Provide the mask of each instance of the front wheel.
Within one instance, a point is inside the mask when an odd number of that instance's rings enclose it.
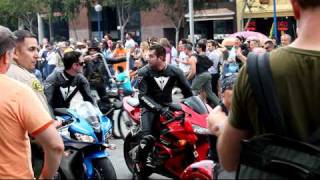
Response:
[[[97,159],[93,160],[94,175],[94,179],[117,179],[116,174],[116,173],[113,166],[111,162],[108,158],[100,158],[102,159]]]
[[[124,152],[124,156],[126,164],[131,173],[134,173],[134,161],[130,152],[132,150],[138,146],[140,141],[140,139],[139,137],[135,135],[133,136],[131,132],[129,132],[125,139],[124,144],[124,149],[123,147]],[[144,168],[141,168],[141,172],[139,173],[141,177],[144,177],[144,179],[150,176],[153,172],[150,168],[145,166]]]
[[[132,121],[127,112],[122,109],[121,109],[118,116],[118,127],[120,135],[122,139],[125,139],[128,134],[135,124],[136,123]]]

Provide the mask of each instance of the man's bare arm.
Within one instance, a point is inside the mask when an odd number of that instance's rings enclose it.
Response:
[[[54,176],[59,167],[62,156],[64,149],[63,141],[57,131],[53,125],[50,125],[49,127],[35,137],[36,141],[41,145],[44,151],[44,165],[41,174],[39,178],[42,179],[52,179]]]
[[[197,61],[195,57],[193,55],[188,61],[188,62],[190,65],[190,71],[187,77],[187,80],[193,79],[194,75],[195,77],[196,71],[196,65]]]
[[[249,137],[249,133],[246,131],[240,130],[235,128],[231,126],[229,122],[227,122],[221,134],[218,139],[217,148],[220,161],[225,170],[230,171],[236,171],[239,163],[240,154],[241,146],[241,141],[242,139],[246,139]]]

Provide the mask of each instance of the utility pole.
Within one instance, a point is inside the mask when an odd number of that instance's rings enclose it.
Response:
[[[194,37],[194,20],[193,5],[193,0],[189,0],[188,3],[189,1],[189,23],[190,35],[191,41],[194,47],[195,42]]]
[[[278,42],[278,35],[277,28],[278,30],[277,25],[277,15],[276,4],[276,0],[273,0],[273,4],[274,4],[273,8],[273,12],[274,24],[274,33],[276,41]]]
[[[39,13],[37,13],[37,17],[38,27],[38,42],[42,42],[42,41],[44,37],[43,26],[43,22],[42,18]]]

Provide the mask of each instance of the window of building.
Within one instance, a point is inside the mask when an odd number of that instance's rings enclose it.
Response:
[[[233,32],[233,20],[217,20],[219,21],[214,21],[214,34],[232,34]]]

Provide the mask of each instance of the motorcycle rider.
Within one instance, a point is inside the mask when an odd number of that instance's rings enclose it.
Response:
[[[71,51],[64,54],[63,61],[65,69],[61,71],[56,71],[49,76],[44,83],[45,92],[48,102],[52,109],[59,108],[67,108],[70,106],[70,102],[79,90],[82,96],[84,101],[88,101],[94,103],[93,99],[90,93],[90,86],[88,80],[82,75],[83,67],[85,64],[80,52],[75,51]]]
[[[142,138],[139,145],[137,149],[135,160],[135,174],[134,172],[135,178],[139,178],[139,173],[142,166],[142,162],[145,162],[148,153],[153,144],[154,140],[152,133],[153,128],[160,115],[166,116],[167,119],[172,119],[173,115],[171,111],[165,106],[172,102],[172,90],[176,84],[181,90],[185,98],[192,96],[192,91],[183,73],[180,69],[176,67],[166,63],[165,59],[166,55],[166,51],[165,48],[158,44],[155,44],[150,47],[148,54],[148,64],[138,71],[138,82],[139,98],[140,104],[142,108],[141,119],[141,130]]]

